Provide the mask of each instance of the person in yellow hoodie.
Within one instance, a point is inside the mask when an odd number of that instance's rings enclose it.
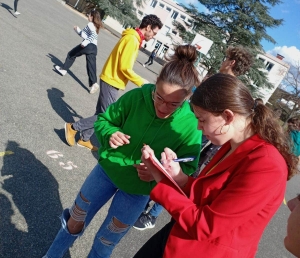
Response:
[[[151,14],[144,17],[139,27],[135,29],[130,28],[123,31],[122,36],[112,51],[106,62],[100,75],[100,87],[100,92],[96,107],[96,111],[94,115],[90,117],[82,119],[74,123],[65,123],[65,136],[67,143],[71,146],[75,146],[75,137],[78,131],[82,135],[76,144],[79,146],[87,148],[93,151],[98,151],[97,147],[92,145],[90,139],[94,132],[94,123],[97,119],[97,114],[105,112],[106,108],[117,100],[119,90],[124,90],[129,80],[130,81],[139,87],[148,82],[133,71],[133,67],[143,40],[148,41],[154,37],[162,27],[162,21],[155,15]],[[97,91],[99,87],[96,83],[91,90],[93,93]]]

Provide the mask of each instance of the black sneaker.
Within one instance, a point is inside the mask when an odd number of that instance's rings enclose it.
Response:
[[[156,217],[152,216],[149,214],[142,213],[138,219],[133,226],[136,229],[140,230],[144,230],[148,228],[153,228],[155,227]]]

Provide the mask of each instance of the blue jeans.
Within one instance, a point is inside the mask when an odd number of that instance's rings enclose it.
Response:
[[[158,217],[161,212],[162,212],[163,208],[160,204],[156,203],[154,203],[154,204],[148,213],[152,216],[157,217]]]
[[[78,237],[82,235],[85,229],[102,206],[113,196],[112,202],[105,220],[96,234],[92,248],[87,258],[105,258],[110,256],[114,248],[125,234],[127,233],[131,226],[135,223],[149,199],[149,195],[138,195],[128,194],[118,189],[108,177],[101,166],[97,164],[85,181],[80,190],[75,201],[76,204],[87,216],[81,220],[79,220],[84,222],[83,230],[77,234],[70,234],[67,226],[67,222],[70,217],[70,211],[74,208],[64,210],[61,216],[61,220],[62,226],[47,253],[45,257],[50,258],[62,258],[64,255]],[[127,226],[126,228],[117,227],[113,222],[114,218]],[[83,200],[81,196],[85,197],[85,201]]]

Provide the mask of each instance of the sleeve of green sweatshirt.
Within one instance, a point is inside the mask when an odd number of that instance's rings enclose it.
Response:
[[[126,119],[128,113],[130,109],[129,105],[130,101],[126,101],[127,97],[126,94],[125,94],[107,108],[105,113],[103,113],[99,114],[97,120],[94,124],[94,128],[96,136],[101,145],[105,148],[110,148],[109,144],[109,140],[112,134],[118,131],[122,132],[122,126]]]
[[[128,36],[128,38],[120,43],[120,54],[119,71],[123,73],[126,78],[138,86],[142,86],[144,84],[145,80],[140,76],[133,71],[133,67],[138,54],[138,50],[139,46],[136,41],[136,39],[132,36]]]
[[[178,149],[174,150],[176,153],[178,158],[192,157],[196,158],[193,161],[189,162],[181,162],[180,165],[182,169],[182,170],[185,174],[190,175],[196,171],[198,164],[200,153],[201,147],[202,131],[198,130],[197,131],[197,126],[194,122],[190,123],[194,125],[192,126],[191,127],[191,133],[187,134],[186,133],[186,138],[183,140]]]

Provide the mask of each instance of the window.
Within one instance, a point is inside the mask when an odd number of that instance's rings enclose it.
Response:
[[[175,35],[177,35],[177,31],[173,30],[172,29],[172,34]]]
[[[163,35],[167,35],[169,32],[171,28],[165,25],[164,25],[162,29],[161,28],[161,32]]]
[[[159,3],[159,7],[164,8],[165,5],[163,3]]]
[[[186,22],[187,25],[191,26],[193,24],[193,20],[192,19],[188,19]]]
[[[262,62],[266,62],[264,61],[266,60],[260,57],[258,59],[262,61]]]
[[[274,65],[273,63],[269,62],[267,62],[265,68],[269,73],[270,71]]]
[[[169,13],[171,10],[171,8],[167,6],[166,9]]]
[[[171,19],[172,17],[175,21],[176,17],[177,19],[178,13],[177,11],[173,11],[172,16],[171,14]]]
[[[154,8],[155,8],[155,7],[157,3],[157,1],[156,0],[152,0],[151,4],[149,5]]]
[[[143,16],[143,11],[142,13],[139,9],[138,14],[141,16]]]
[[[162,42],[158,41],[157,41],[155,45],[155,49],[157,49],[158,50],[162,44]]]
[[[186,16],[184,15],[180,15],[180,19],[185,20],[186,18]]]

